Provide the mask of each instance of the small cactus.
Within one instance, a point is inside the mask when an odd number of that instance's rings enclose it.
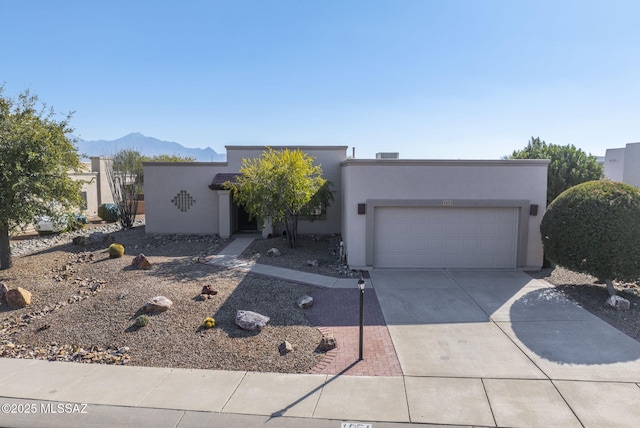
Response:
[[[150,320],[149,316],[145,315],[139,315],[135,320],[135,326],[139,328],[143,327],[149,324]]]
[[[214,327],[215,325],[216,324],[214,319],[210,317],[206,317],[202,325],[203,325],[204,328],[209,329]]]
[[[118,258],[122,257],[125,251],[124,246],[120,244],[116,243],[114,243],[109,246],[108,252],[109,250],[109,256],[112,258]]]

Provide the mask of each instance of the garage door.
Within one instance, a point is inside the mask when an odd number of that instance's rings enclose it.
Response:
[[[452,268],[515,268],[517,251],[518,208],[409,207],[376,207],[374,213],[374,266],[379,267]]]

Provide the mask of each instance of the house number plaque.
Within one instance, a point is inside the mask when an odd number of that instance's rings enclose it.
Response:
[[[442,202],[442,206],[446,207],[450,207],[454,206],[454,204],[453,200],[443,200]]]

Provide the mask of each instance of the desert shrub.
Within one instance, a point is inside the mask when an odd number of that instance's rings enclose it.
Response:
[[[119,211],[117,205],[113,204],[103,204],[98,207],[98,215],[103,221],[110,222],[116,222],[119,218]]]
[[[88,222],[88,220],[85,215],[79,214],[69,215],[67,218],[67,226],[65,231],[71,231],[82,230]]]
[[[204,328],[209,329],[214,327],[215,325],[216,324],[214,319],[210,317],[206,317],[202,325]]]
[[[118,258],[122,257],[125,251],[124,246],[120,244],[116,243],[114,243],[110,245],[108,249],[109,255],[112,258]]]
[[[556,264],[577,272],[586,273],[606,281],[611,294],[613,289],[610,280],[637,280],[640,276],[640,189],[626,184],[607,181],[590,181],[573,187],[560,194],[549,206],[543,217],[540,228],[545,253],[548,259]]]
[[[135,326],[140,328],[145,326],[149,324],[150,320],[150,317],[147,315],[139,315],[135,320]]]

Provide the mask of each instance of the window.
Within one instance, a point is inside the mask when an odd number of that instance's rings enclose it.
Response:
[[[86,191],[82,191],[81,194],[83,201],[81,207],[82,210],[87,210],[88,208],[87,193]]]
[[[306,216],[302,215],[300,216],[300,220],[314,221],[319,220],[326,220],[326,209],[324,206],[320,205],[313,210],[311,215]]]

